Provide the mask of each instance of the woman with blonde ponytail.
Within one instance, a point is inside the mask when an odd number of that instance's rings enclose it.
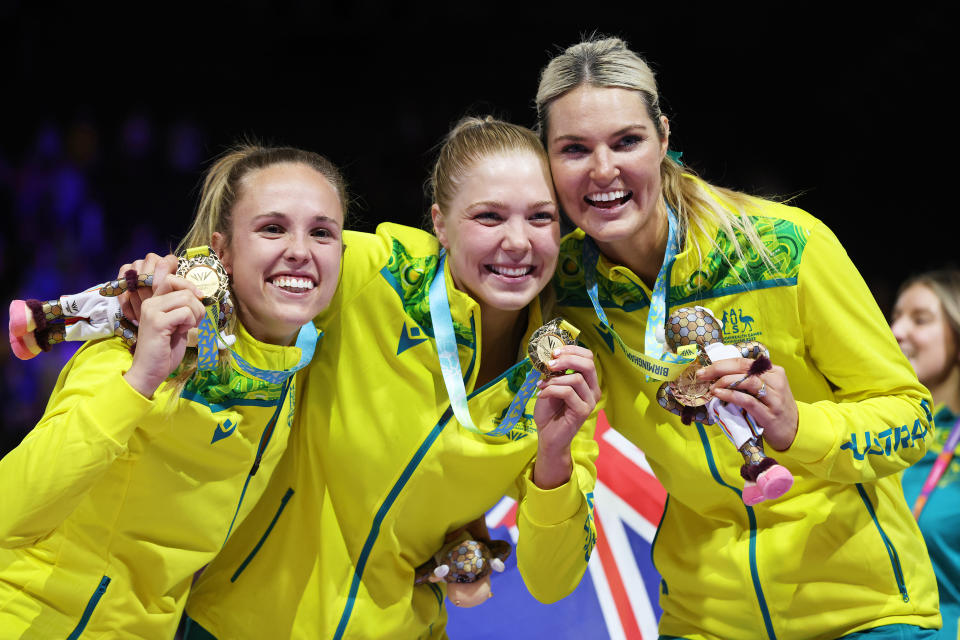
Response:
[[[0,505],[0,637],[32,639],[96,637],[173,638],[195,574],[213,558],[254,506],[285,449],[293,417],[296,372],[311,360],[319,336],[312,319],[330,303],[338,281],[345,199],[341,174],[324,157],[296,149],[243,145],[225,155],[208,170],[194,224],[181,245],[189,257],[209,258],[209,246],[217,253],[227,276],[235,316],[222,330],[218,365],[187,346],[187,336],[207,315],[199,290],[182,277],[155,272],[153,297],[139,305],[139,330],[133,355],[118,336],[86,343],[62,370],[43,417],[21,444],[0,461],[0,478],[6,490]],[[202,343],[215,353],[217,342]]]
[[[719,639],[928,638],[940,624],[934,579],[923,543],[901,493],[898,473],[924,456],[932,422],[929,395],[904,359],[870,293],[837,239],[824,224],[799,209],[711,185],[677,162],[668,152],[670,131],[651,68],[621,40],[593,38],[570,47],[553,58],[542,72],[536,99],[540,132],[546,146],[560,206],[579,229],[562,240],[555,285],[562,314],[584,329],[581,339],[594,349],[605,381],[606,411],[612,425],[640,447],[669,494],[652,555],[661,576],[662,638]],[[725,342],[761,341],[769,350],[772,369],[751,370],[752,359],[733,357],[702,367],[696,377],[716,399],[749,412],[770,451],[794,476],[794,486],[780,498],[741,491],[744,456],[728,443],[720,427],[688,422],[660,407],[656,396],[668,368],[667,319],[680,308],[707,307],[721,324]]]

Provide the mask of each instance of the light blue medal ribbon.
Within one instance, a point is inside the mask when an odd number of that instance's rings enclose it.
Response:
[[[442,375],[453,412],[460,424],[473,433],[489,436],[497,436],[505,434],[512,430],[522,416],[527,402],[536,390],[541,373],[532,367],[520,389],[512,401],[506,415],[498,427],[486,433],[476,427],[470,415],[447,293],[444,272],[445,250],[441,250],[439,263],[429,290],[429,300],[430,312]]]
[[[651,297],[645,332],[644,353],[628,346],[611,326],[599,301],[596,266],[600,256],[599,250],[592,238],[585,235],[582,252],[586,289],[599,321],[615,340],[629,362],[645,372],[645,380],[674,380],[694,358],[696,353],[695,349],[681,349],[681,353],[675,354],[666,350],[665,343],[657,336],[657,328],[663,329],[665,324],[666,301],[671,270],[679,249],[679,242],[676,231],[676,213],[667,204],[668,235],[663,264],[659,271]]]
[[[210,371],[216,369],[218,362],[218,347],[217,340],[218,332],[217,323],[218,305],[214,304],[207,307],[202,321],[198,328],[197,361],[197,368],[201,371]]]
[[[280,384],[308,364],[313,358],[317,342],[320,335],[312,321],[301,326],[295,346],[301,350],[301,358],[295,366],[284,370],[269,370],[261,369],[250,364],[235,352],[232,354],[235,362],[240,370],[249,375],[269,383]]]
[[[502,435],[510,432],[516,425],[522,417],[524,409],[528,401],[537,389],[537,384],[541,377],[541,373],[529,363],[530,370],[520,388],[511,403],[506,415],[499,426],[486,435]]]

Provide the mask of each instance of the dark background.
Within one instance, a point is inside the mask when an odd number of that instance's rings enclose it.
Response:
[[[673,135],[670,146],[683,152],[683,161],[713,182],[758,194],[788,197],[832,226],[886,311],[899,282],[911,273],[956,262],[955,237],[958,226],[950,189],[957,134],[953,123],[954,31],[946,9],[910,4],[897,13],[838,14],[839,4],[818,8],[695,8],[682,3],[390,4],[365,0],[348,4],[252,1],[181,6],[157,2],[147,8],[8,2],[0,4],[0,92],[4,113],[0,143],[0,300],[56,297],[113,277],[119,265],[151,251],[165,252],[185,230],[197,200],[199,175],[212,157],[243,136],[321,151],[344,169],[353,195],[354,229],[370,230],[383,219],[418,225],[428,206],[422,191],[436,143],[461,115],[493,113],[522,124],[534,124],[533,98],[540,69],[554,52],[594,30],[624,38],[654,64]],[[25,364],[13,358],[1,341],[0,452],[14,445],[39,418],[55,376],[74,348],[63,344]]]

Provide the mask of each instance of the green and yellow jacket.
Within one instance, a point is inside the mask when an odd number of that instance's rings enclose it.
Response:
[[[800,411],[797,438],[786,452],[766,451],[792,472],[796,483],[784,497],[748,508],[741,499],[743,459],[718,427],[695,423],[687,426],[656,403],[657,381],[647,382],[600,325],[585,292],[582,259],[583,232],[578,230],[563,240],[555,283],[562,315],[582,329],[580,339],[598,355],[610,424],[642,449],[669,495],[653,550],[654,563],[662,576],[660,633],[694,640],[744,638],[825,639],[880,625],[900,623],[939,627],[936,586],[923,540],[903,498],[899,472],[924,456],[931,429],[930,397],[903,356],[869,290],[832,232],[822,223],[799,209],[759,199],[749,214],[772,257],[773,271],[750,249],[740,260],[723,235],[716,234],[719,250],[712,249],[708,237],[689,234],[671,270],[666,314],[683,306],[705,305],[723,322],[724,342],[759,340],[769,348],[773,364],[784,367]],[[634,348],[642,348],[651,292],[635,273],[600,256],[597,266],[599,297],[613,328]]]
[[[21,444],[0,461],[0,485],[5,488],[0,507],[0,632],[3,638],[173,638],[195,573],[213,558],[230,534],[252,509],[286,446],[294,411],[293,376],[281,381],[282,373],[312,356],[317,334],[311,325],[302,331],[299,346],[283,347],[257,342],[238,324],[233,372],[226,385],[209,374],[197,373],[170,407],[170,392],[161,387],[152,400],[139,395],[122,377],[133,357],[117,337],[84,344],[62,371],[43,417]]]
[[[445,277],[471,416],[480,429],[488,432],[500,423],[531,364],[519,354],[517,363],[487,385],[477,388],[482,320],[477,303],[454,287],[448,268],[437,274],[439,244],[431,234],[397,225],[382,224],[375,235],[348,233],[339,292],[320,320],[326,329],[324,346],[303,382],[305,391],[293,442],[263,500],[201,577],[187,606],[190,617],[218,638],[445,638],[445,584],[414,585],[414,571],[444,545],[445,535],[480,516],[506,493],[519,499],[517,560],[528,589],[541,601],[556,601],[571,592],[582,576],[595,541],[592,511],[596,448],[591,419],[571,444],[575,470],[569,482],[553,490],[541,490],[530,481],[537,440],[532,398],[514,428],[503,436],[482,436],[464,429],[453,416],[440,369],[429,311],[428,288],[434,277]],[[543,323],[538,302],[530,305],[527,336]]]

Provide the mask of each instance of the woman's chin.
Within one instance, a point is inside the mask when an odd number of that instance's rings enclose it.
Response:
[[[632,225],[628,224],[625,220],[619,219],[610,221],[594,221],[581,227],[587,235],[600,245],[612,245],[629,240],[633,235],[635,231]]]
[[[489,292],[480,300],[481,304],[489,310],[504,313],[518,312],[524,309],[536,298],[540,291],[540,289],[529,288],[531,289],[523,291],[495,292]]]

